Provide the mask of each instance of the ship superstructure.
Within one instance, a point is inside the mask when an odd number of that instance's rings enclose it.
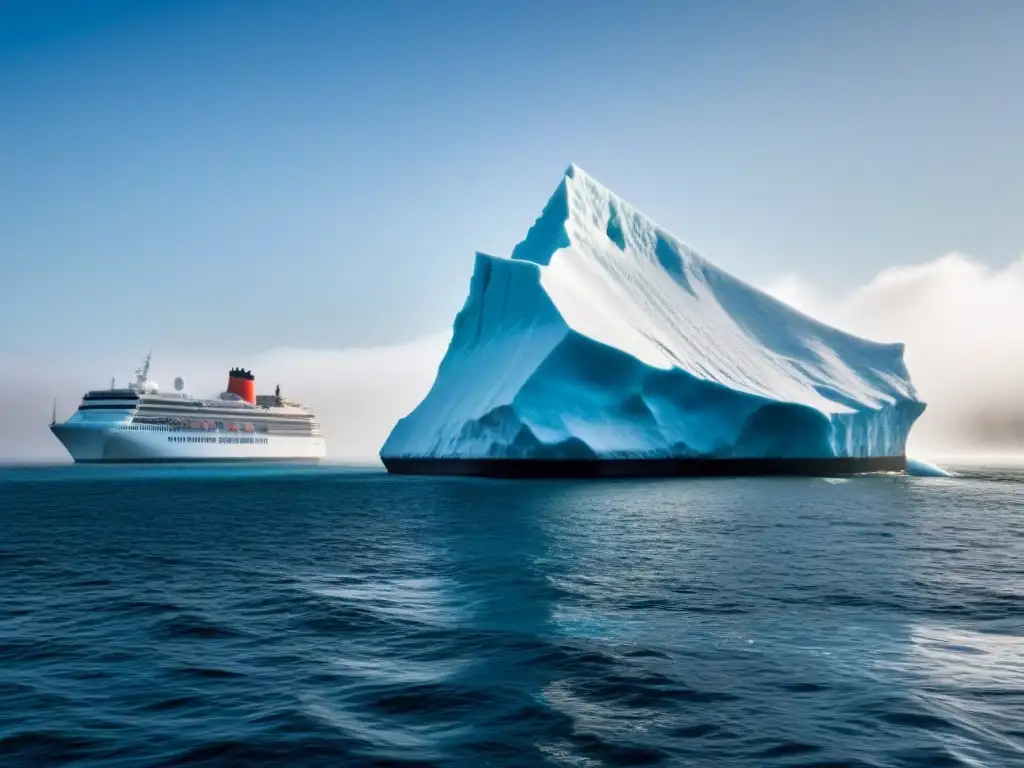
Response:
[[[229,371],[227,390],[214,399],[196,398],[185,391],[185,383],[180,377],[174,380],[175,392],[164,392],[149,378],[151,356],[136,370],[136,379],[126,387],[88,391],[76,412],[65,422],[57,424],[55,412],[50,428],[76,462],[168,462],[191,461],[319,461],[325,456],[325,439],[313,413],[303,406],[282,398],[279,385],[273,395],[256,395],[255,376],[248,370],[234,368]]]

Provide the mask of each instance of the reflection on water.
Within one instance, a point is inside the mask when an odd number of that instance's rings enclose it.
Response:
[[[910,653],[894,665],[901,674],[912,680],[910,691],[936,722],[948,726],[936,729],[948,750],[968,764],[985,765],[990,752],[978,744],[998,743],[1007,754],[1024,763],[1024,640],[1020,635],[977,632],[922,625],[912,631]]]
[[[965,471],[953,479],[890,475],[853,478],[576,482],[517,482],[389,477],[381,472],[275,467],[265,474],[236,470],[87,472],[60,468],[0,470],[0,500],[6,535],[0,539],[0,746],[6,764],[112,764],[126,754],[142,763],[319,765],[393,763],[452,765],[1008,765],[1020,760],[1024,703],[1019,586],[1024,560],[1019,473]]]

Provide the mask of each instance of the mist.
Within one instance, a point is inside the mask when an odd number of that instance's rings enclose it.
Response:
[[[430,387],[451,335],[447,330],[408,343],[360,349],[318,350],[295,348],[272,349],[245,360],[167,357],[154,350],[151,377],[163,389],[170,389],[176,376],[184,377],[187,391],[200,396],[214,396],[226,388],[229,368],[239,365],[254,372],[258,392],[270,394],[279,383],[284,397],[311,406],[325,432],[329,460],[359,462],[378,462],[377,453],[397,419],[409,412]],[[123,386],[133,379],[133,370],[142,362],[141,355],[113,361],[85,362],[25,361],[0,373],[0,461],[71,461],[47,427],[56,398],[58,420],[64,420],[76,409],[85,390],[109,386],[114,371],[117,385]]]
[[[956,252],[928,262],[888,268],[865,284],[843,294],[826,293],[794,274],[784,275],[762,288],[798,309],[842,329],[879,341],[905,342],[905,358],[918,393],[929,406],[911,434],[909,451],[920,458],[1019,451],[1024,445],[1024,263],[1024,258],[998,270]],[[279,383],[285,396],[311,406],[325,429],[330,460],[377,462],[377,452],[396,421],[409,412],[428,391],[451,335],[449,329],[407,343],[362,349],[316,350],[297,348],[270,349],[248,360],[165,357],[155,350],[152,377],[167,388],[178,374],[186,378],[188,389],[198,395],[213,395],[224,390],[228,368],[239,364],[254,371],[259,391],[269,393]],[[46,427],[56,396],[59,420],[69,417],[86,389],[107,386],[114,372],[123,386],[141,360],[128,356],[119,360],[67,362],[40,359],[9,362],[0,373],[0,459],[7,461],[67,461],[67,454]]]
[[[1024,443],[1024,258],[996,270],[965,254],[953,253],[928,262],[885,269],[869,282],[845,294],[828,294],[790,273],[763,288],[771,294],[810,315],[855,334],[878,341],[905,343],[905,360],[920,398],[927,403],[927,410],[911,431],[908,452],[926,456],[960,456],[1021,451]]]

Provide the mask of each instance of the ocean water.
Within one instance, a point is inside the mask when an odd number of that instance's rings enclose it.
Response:
[[[411,478],[340,467],[142,468],[61,466],[0,469],[0,766],[330,765],[549,766],[678,765],[717,766],[1024,766],[1024,471],[977,468],[950,479],[881,475],[845,479],[742,479],[573,482]]]

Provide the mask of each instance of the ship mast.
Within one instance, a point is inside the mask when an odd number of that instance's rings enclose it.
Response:
[[[142,366],[136,369],[136,379],[134,388],[141,391],[144,385],[147,381],[151,362],[151,350],[147,355]]]
[[[52,416],[50,425],[52,426],[56,424],[56,398],[54,398]]]

